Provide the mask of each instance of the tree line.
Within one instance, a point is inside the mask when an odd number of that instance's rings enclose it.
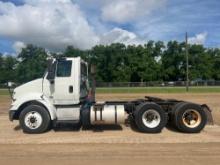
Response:
[[[143,45],[125,45],[120,43],[116,43],[109,45],[98,45],[89,50],[85,50],[85,51],[77,49],[72,46],[68,46],[63,53],[50,53],[50,56],[57,57],[75,57],[79,56],[91,64],[96,65],[97,71],[96,75],[97,81],[104,82],[136,82],[159,81],[185,81],[186,69],[186,64],[185,43],[182,42],[172,41],[165,43],[161,41],[156,42],[150,41]],[[47,60],[48,54],[45,49],[31,44],[28,44],[16,57],[8,55],[4,57],[0,52],[0,83],[4,83],[11,81],[19,83],[23,83],[43,76],[45,69],[47,66]],[[220,48],[207,48],[202,45],[188,45],[189,59],[189,76],[190,80],[220,80]]]

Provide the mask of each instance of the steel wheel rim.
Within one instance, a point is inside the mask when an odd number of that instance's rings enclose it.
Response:
[[[190,128],[195,128],[200,125],[200,124],[202,120],[200,113],[197,111],[192,109],[188,109],[190,110],[185,111],[183,115],[182,116],[182,120],[185,126],[189,127]]]
[[[142,116],[142,121],[145,126],[149,128],[154,128],[158,126],[160,124],[161,120],[160,114],[155,110],[151,109],[149,110],[144,112]]]
[[[28,112],[25,116],[24,118],[25,124],[28,128],[32,129],[36,129],[40,127],[42,123],[43,120],[41,115],[39,115],[41,114],[35,111],[30,111],[32,112]]]

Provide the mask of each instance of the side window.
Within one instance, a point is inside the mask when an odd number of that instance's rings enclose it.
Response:
[[[57,77],[70,77],[71,75],[72,61],[59,61],[57,65]]]

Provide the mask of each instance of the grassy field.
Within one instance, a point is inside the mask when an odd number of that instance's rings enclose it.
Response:
[[[0,95],[9,95],[9,93],[8,89],[0,89]]]
[[[113,87],[115,88],[111,87],[113,88],[97,88],[97,93],[186,93],[186,88],[184,87]],[[190,87],[189,92],[192,93],[219,93],[220,91],[220,87]]]
[[[186,93],[186,88],[184,87],[110,87],[108,88],[97,88],[96,91],[98,93]],[[220,86],[216,86],[218,87],[190,87],[189,90],[190,93],[220,93]],[[9,93],[7,89],[0,89],[0,95],[9,95]]]

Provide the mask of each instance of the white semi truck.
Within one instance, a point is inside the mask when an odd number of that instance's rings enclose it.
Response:
[[[180,131],[188,133],[196,133],[201,131],[207,123],[213,123],[211,111],[207,105],[203,105],[172,99],[165,100],[160,98],[148,97],[141,99],[130,101],[117,101],[95,102],[94,71],[91,71],[93,82],[91,93],[89,92],[88,73],[88,64],[79,57],[73,58],[49,59],[47,71],[43,77],[43,78],[34,80],[15,88],[12,93],[12,104],[9,111],[9,118],[11,121],[15,120],[19,120],[21,127],[25,133],[41,133],[45,132],[58,123],[73,123],[80,124],[84,127],[101,124],[123,124],[127,119],[132,120],[140,132],[151,133],[159,133],[169,122]]]

